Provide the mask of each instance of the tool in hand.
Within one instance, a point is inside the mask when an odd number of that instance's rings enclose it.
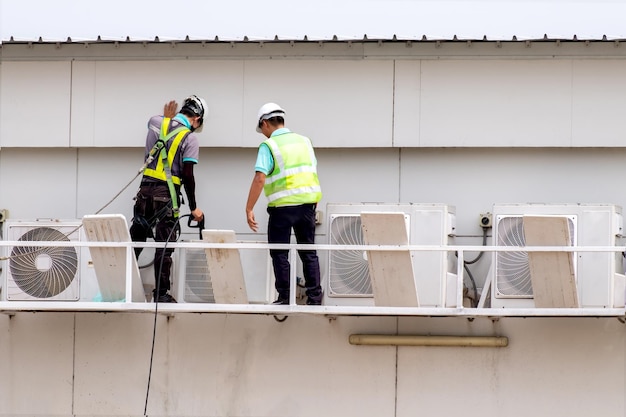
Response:
[[[199,237],[201,241],[202,239],[202,231],[205,227],[205,216],[203,215],[200,221],[194,221],[193,217],[189,215],[188,222],[188,227],[193,228],[198,228],[199,230]]]

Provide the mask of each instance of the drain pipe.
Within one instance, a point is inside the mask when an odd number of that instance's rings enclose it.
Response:
[[[349,343],[353,345],[359,345],[382,346],[388,345],[397,346],[433,346],[456,347],[504,347],[508,346],[508,337],[474,336],[431,336],[409,335],[391,335],[359,334],[353,334],[349,336]]]

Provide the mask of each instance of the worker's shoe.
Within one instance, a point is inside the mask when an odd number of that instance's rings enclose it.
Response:
[[[177,303],[176,299],[172,296],[169,294],[168,293],[160,295],[154,299],[154,302],[161,303]]]
[[[272,305],[288,305],[290,304],[288,299],[279,297],[277,300],[272,303]]]
[[[317,290],[307,291],[307,296],[306,305],[321,305],[322,303],[323,295],[323,291],[321,289]]]

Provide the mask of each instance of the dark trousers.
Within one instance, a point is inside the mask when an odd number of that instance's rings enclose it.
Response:
[[[268,243],[290,244],[292,228],[298,244],[315,244],[315,216],[316,204],[303,204],[305,205],[278,207],[268,207],[269,218],[268,231]],[[320,273],[319,260],[315,250],[299,250],[298,253],[303,265],[303,272],[305,281],[306,293],[310,301],[321,302],[322,296],[322,291],[320,283]],[[289,284],[290,274],[289,251],[270,249],[275,277],[275,285],[280,299],[287,300],[289,296],[290,288]]]
[[[143,242],[152,237],[157,242],[175,242],[177,238],[177,230],[178,226],[173,214],[170,193],[166,183],[142,183],[138,192],[133,210],[133,218],[130,233],[132,241]],[[159,295],[165,295],[170,289],[170,278],[173,248],[156,248],[154,260],[155,282],[155,292],[158,288]],[[135,248],[135,256],[139,256],[144,248]]]

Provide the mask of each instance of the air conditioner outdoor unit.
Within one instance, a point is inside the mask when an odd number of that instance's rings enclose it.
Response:
[[[214,303],[215,301],[207,264],[207,259],[204,249],[182,248],[176,251],[177,256],[174,265],[176,266],[177,274],[175,274],[175,280],[178,285],[176,288],[175,296],[179,302],[198,303]]]
[[[99,289],[94,270],[90,263],[89,248],[85,246],[39,246],[35,243],[25,246],[10,246],[6,248],[6,254],[9,258],[4,273],[2,299],[8,301],[93,301],[98,294]],[[41,241],[80,242],[85,240],[81,220],[36,220],[30,221],[8,220],[4,224],[4,237],[6,241],[17,241],[32,242]]]
[[[329,203],[327,207],[328,244],[347,245],[364,245],[361,226],[361,212],[404,213],[410,245],[449,245],[455,228],[455,210],[452,206],[441,204],[394,204],[372,203],[345,204]],[[318,254],[325,257],[326,263],[323,275],[324,305],[374,305],[374,300],[366,251],[354,250],[331,250]],[[434,251],[412,251],[411,256],[420,307],[453,307],[456,303],[456,263],[453,253]]]
[[[173,293],[178,302],[197,303],[215,303],[211,278],[209,272],[205,250],[201,248],[179,248],[174,252],[173,279]],[[240,254],[249,304],[268,304],[275,300],[274,278],[268,251],[259,249],[241,249]],[[202,242],[199,240],[191,240],[190,242]]]
[[[524,223],[525,218],[543,218],[560,219],[566,226],[569,237],[562,239],[570,241],[564,246],[615,246],[617,238],[622,235],[623,224],[621,207],[608,204],[510,204],[494,205],[492,214],[494,219],[493,238],[494,246],[526,246]],[[578,307],[591,307],[608,308],[624,306],[625,279],[622,264],[622,254],[618,252],[569,252],[570,261]],[[491,273],[491,307],[500,308],[535,308],[535,295],[531,281],[531,271],[528,251],[508,252],[494,252]],[[549,268],[547,264],[542,272]]]

